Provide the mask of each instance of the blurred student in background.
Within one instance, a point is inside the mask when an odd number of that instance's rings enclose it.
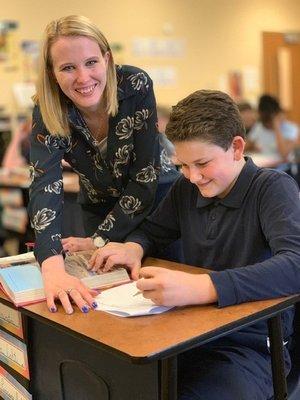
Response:
[[[4,152],[3,158],[1,163],[1,167],[9,170],[13,170],[17,168],[25,167],[29,165],[29,149],[30,147],[29,136],[31,132],[31,119],[30,117],[20,122],[16,130],[13,134],[11,140],[8,145]],[[6,230],[2,227],[0,221],[0,257],[7,255],[4,246],[7,234]],[[2,209],[0,203],[0,219],[2,219]],[[20,246],[19,251],[21,251],[24,249]]]
[[[278,156],[282,163],[290,161],[292,153],[297,144],[299,132],[298,126],[295,124],[287,120],[281,107],[277,99],[275,97],[265,94],[260,97],[258,107],[259,120],[251,130],[248,135],[248,139],[256,145],[259,151],[267,155],[271,155]]]
[[[257,112],[249,102],[245,101],[244,101],[237,104],[241,117],[242,120],[245,127],[245,134],[246,134],[245,138],[246,142],[245,149],[246,152],[255,152],[259,151],[258,147],[256,145],[253,141],[249,140],[248,134],[254,126],[257,121]]]
[[[159,179],[160,190],[157,193],[156,197],[155,206],[157,206],[160,201],[165,195],[169,189],[171,184],[180,174],[175,166],[174,161],[176,161],[174,145],[168,140],[165,134],[165,130],[166,126],[169,121],[170,111],[167,107],[159,105],[157,107],[158,130],[159,132],[159,144],[162,150],[160,154],[161,172]]]
[[[29,154],[30,144],[29,137],[31,132],[31,128],[32,122],[31,118],[26,118],[25,121],[21,122],[12,136],[11,140],[7,147],[6,151],[5,151],[2,163],[2,167],[9,169],[17,168],[22,167],[29,165]]]
[[[250,103],[246,101],[244,101],[237,104],[241,117],[245,127],[245,132],[247,136],[249,132],[253,127],[257,121],[257,113],[256,111]]]

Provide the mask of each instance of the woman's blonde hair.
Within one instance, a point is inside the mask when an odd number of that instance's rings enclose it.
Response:
[[[100,48],[102,55],[109,53],[107,72],[107,82],[103,94],[103,98],[107,113],[115,116],[118,110],[117,91],[117,81],[114,61],[108,41],[99,29],[87,17],[72,15],[52,21],[48,24],[45,30],[45,35],[40,60],[39,75],[37,83],[37,92],[33,100],[39,105],[44,124],[50,133],[54,135],[65,136],[70,134],[70,128],[68,118],[67,103],[67,97],[64,95],[56,81],[53,71],[52,61],[50,53],[51,47],[61,36],[82,36],[87,37],[97,42]]]

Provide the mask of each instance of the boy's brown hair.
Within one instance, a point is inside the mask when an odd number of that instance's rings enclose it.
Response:
[[[236,135],[245,138],[245,129],[237,106],[231,98],[226,94],[220,91],[210,90],[199,90],[186,97],[173,107],[166,129],[166,134],[170,141],[175,142],[187,141],[196,139],[220,146],[227,151]]]

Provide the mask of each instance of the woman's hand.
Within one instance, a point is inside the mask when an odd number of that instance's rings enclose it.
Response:
[[[93,296],[97,296],[98,292],[87,288],[79,279],[66,273],[65,271],[63,257],[59,255],[46,259],[42,264],[42,273],[44,284],[44,288],[46,296],[47,306],[51,312],[56,312],[57,310],[55,303],[56,298],[60,301],[66,313],[71,314],[74,310],[71,301],[72,301],[79,307],[82,312],[87,313],[92,308],[96,308],[98,304],[94,301]]]
[[[144,297],[152,300],[155,304],[167,306],[180,306],[196,304],[207,304],[217,302],[217,293],[210,277],[208,274],[192,274],[180,271],[168,270],[170,269],[155,267],[142,267],[139,274],[140,278],[136,284],[137,288],[142,291]]]
[[[143,255],[143,248],[139,244],[132,242],[122,243],[118,243],[110,242],[103,247],[96,250],[93,254],[89,262],[90,266],[93,271],[102,270],[100,271],[106,272],[110,270],[115,266],[121,265],[127,267],[131,271],[131,275],[132,279],[137,280],[139,276],[139,270],[141,266],[141,262]]]
[[[62,241],[63,248],[65,252],[70,252],[70,253],[78,251],[89,250],[95,250],[96,248],[91,237],[84,238],[78,237],[70,237],[66,238],[63,238]]]

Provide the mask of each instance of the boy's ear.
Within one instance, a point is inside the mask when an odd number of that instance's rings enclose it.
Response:
[[[240,136],[235,136],[232,143],[233,148],[234,152],[234,158],[237,162],[238,161],[244,156],[245,140]]]

